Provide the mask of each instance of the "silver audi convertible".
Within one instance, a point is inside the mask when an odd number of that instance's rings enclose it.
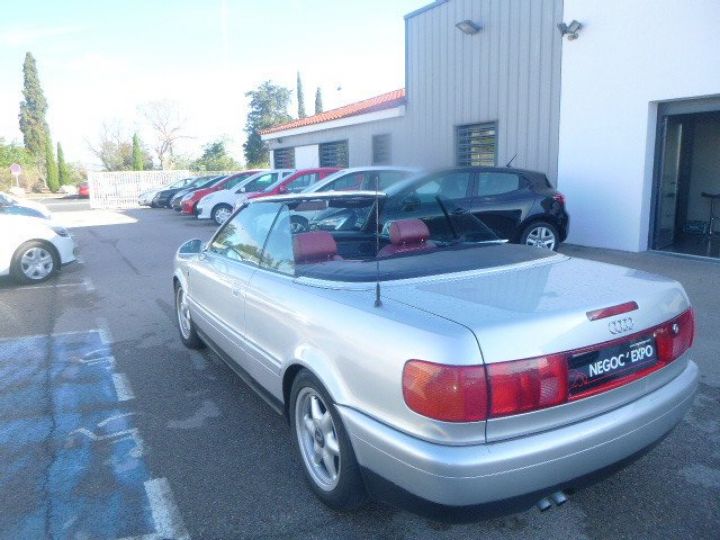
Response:
[[[538,503],[543,508],[565,501],[565,490],[601,477],[633,460],[667,435],[689,409],[698,382],[698,369],[688,353],[694,338],[693,312],[683,287],[675,281],[636,270],[568,257],[549,250],[506,244],[478,219],[439,196],[431,185],[418,187],[408,219],[402,216],[409,201],[396,201],[377,192],[331,192],[276,196],[256,200],[236,210],[206,245],[194,239],[178,249],[173,280],[181,340],[191,349],[208,345],[288,420],[310,487],[325,504],[337,509],[355,508],[370,495],[437,517],[486,508],[507,511]],[[425,208],[418,219],[418,202]]]

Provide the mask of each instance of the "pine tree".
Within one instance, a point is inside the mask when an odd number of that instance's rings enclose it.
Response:
[[[58,181],[60,186],[66,185],[71,182],[71,174],[69,169],[65,161],[64,157],[64,153],[60,141],[57,144],[57,161]]]
[[[59,183],[57,161],[56,163],[52,143],[50,137],[45,138],[45,155],[46,181],[47,187],[53,192],[57,192],[60,185]]]
[[[132,160],[133,170],[138,171],[144,170],[144,157],[139,138],[136,132],[132,140]]]
[[[319,114],[323,112],[323,107],[321,90],[319,86],[316,90],[315,99],[315,114]]]
[[[26,149],[40,161],[46,151],[46,141],[48,137],[48,127],[46,122],[47,102],[40,83],[35,60],[31,53],[27,51],[23,67],[24,80],[23,95],[24,99],[20,104],[19,122]]]
[[[297,88],[296,93],[297,91],[298,113],[298,118],[305,118],[306,116],[304,100],[304,93],[300,73],[298,70],[297,75]]]

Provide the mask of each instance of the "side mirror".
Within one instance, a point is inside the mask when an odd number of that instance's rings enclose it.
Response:
[[[191,256],[196,255],[203,251],[205,247],[201,239],[193,239],[182,244],[178,250],[178,256],[188,258]]]
[[[244,193],[246,192],[246,188],[245,187],[241,187],[239,191],[239,192]]]

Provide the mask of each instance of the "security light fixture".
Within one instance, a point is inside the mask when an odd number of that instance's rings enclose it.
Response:
[[[557,26],[561,33],[561,37],[566,36],[569,41],[574,40],[578,38],[578,31],[584,26],[576,20],[572,20],[569,25],[563,22],[559,23]]]
[[[468,35],[472,35],[477,33],[481,30],[481,26],[477,24],[471,20],[464,20],[459,22],[455,25],[459,30]]]

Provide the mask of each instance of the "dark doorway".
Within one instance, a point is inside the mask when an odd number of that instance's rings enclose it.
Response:
[[[715,110],[706,110],[713,100],[699,100],[695,102],[676,102],[660,106],[655,168],[654,221],[651,243],[653,249],[685,254],[718,258],[720,254],[720,99]],[[694,106],[698,106],[700,112],[692,112]]]

